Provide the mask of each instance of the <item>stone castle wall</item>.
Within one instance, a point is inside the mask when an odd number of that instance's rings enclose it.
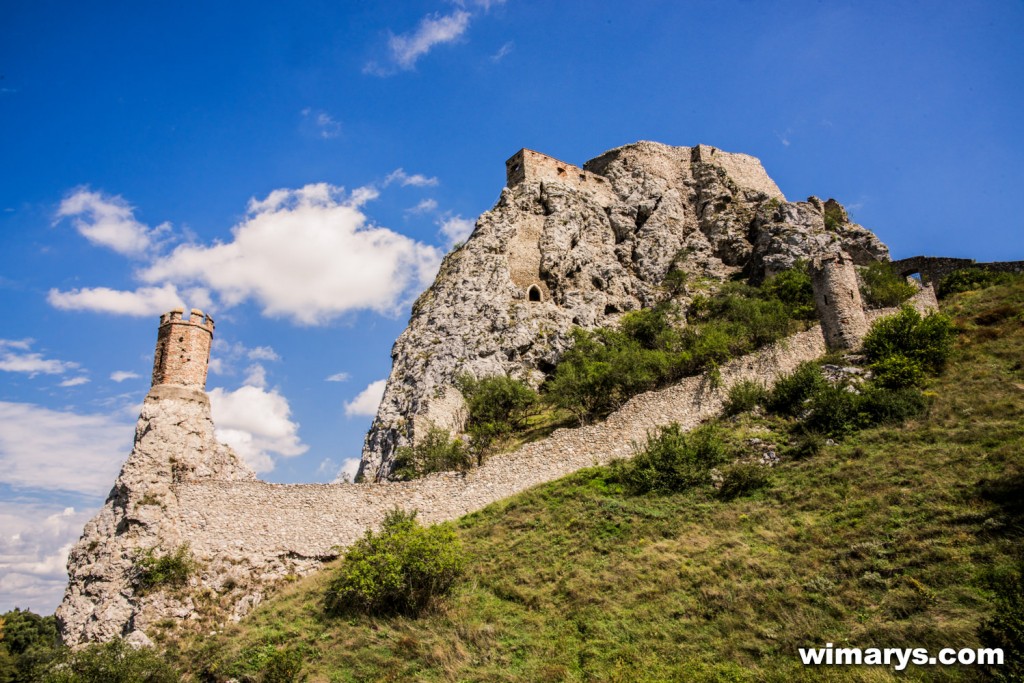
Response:
[[[611,459],[630,457],[635,443],[644,441],[649,430],[675,421],[688,430],[719,414],[730,387],[741,380],[757,380],[770,387],[779,376],[791,372],[800,363],[821,357],[828,349],[820,326],[721,367],[721,383],[715,387],[706,375],[687,378],[670,387],[637,395],[602,423],[573,429],[560,429],[543,441],[527,444],[514,452],[497,456],[465,474],[443,473],[412,481],[363,484],[276,485],[258,481],[193,481],[176,484],[175,491],[180,507],[179,527],[198,556],[245,554],[290,556],[321,559],[332,557],[382,521],[386,513],[395,507],[417,511],[425,522],[449,521],[542,483],[549,482],[585,467],[608,463]],[[912,302],[922,311],[936,308],[933,290],[926,288]],[[868,312],[869,320],[894,312],[896,308]]]
[[[1000,262],[987,262],[979,263],[972,259],[941,257],[916,256],[891,262],[891,266],[897,273],[904,277],[919,273],[923,282],[938,285],[942,279],[958,269],[973,268],[997,272],[1024,273],[1024,261]]]
[[[188,318],[183,317],[183,309],[175,309],[161,316],[154,358],[152,385],[173,384],[196,388],[203,390],[206,385],[210,351],[214,328],[214,320],[197,309],[192,309]]]
[[[507,186],[511,188],[522,183],[551,180],[581,188],[593,189],[610,187],[608,179],[574,165],[560,161],[552,157],[523,148],[506,161]]]

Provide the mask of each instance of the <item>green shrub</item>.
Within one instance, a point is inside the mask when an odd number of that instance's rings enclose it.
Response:
[[[806,262],[798,261],[793,268],[781,272],[766,280],[761,287],[766,297],[778,300],[786,306],[792,318],[802,320],[812,320],[816,318],[816,314],[812,283]]]
[[[180,546],[171,553],[157,556],[155,548],[151,548],[141,553],[135,562],[136,584],[141,592],[145,593],[153,590],[174,587],[184,586],[196,568],[196,564],[187,543]]]
[[[864,386],[859,393],[850,391],[842,385],[826,385],[815,392],[808,403],[809,413],[804,423],[807,428],[830,436],[842,436],[863,428],[886,423],[898,423],[923,412],[928,405],[922,392],[912,387],[893,389],[869,384]]]
[[[996,680],[1009,682],[1024,680],[1024,566],[1020,566],[1014,575],[995,584],[995,604],[992,612],[993,616],[983,622],[979,630],[980,640],[985,647],[1002,649],[1004,657],[1004,666],[992,668],[991,672]]]
[[[303,662],[302,653],[296,649],[289,649],[273,648],[273,650],[260,670],[259,683],[299,683],[308,677],[302,674]]]
[[[90,645],[75,651],[65,651],[62,656],[43,671],[37,680],[43,683],[174,683],[181,678],[154,650],[147,648],[136,649],[117,639],[106,643]]]
[[[923,382],[925,374],[921,364],[901,353],[895,353],[876,362],[872,366],[875,381],[881,386],[893,389],[918,386]]]
[[[463,375],[455,382],[465,398],[469,414],[465,431],[471,436],[474,448],[481,456],[490,450],[494,443],[523,428],[530,416],[535,413],[540,400],[536,391],[525,382],[505,376],[495,376],[476,379],[469,375]]]
[[[613,463],[611,477],[635,494],[652,493],[673,493],[706,483],[710,480],[711,469],[725,459],[725,450],[719,435],[712,425],[703,427],[686,434],[677,423],[658,428],[658,432],[648,434],[646,445],[637,449],[632,460],[621,460]]]
[[[893,270],[892,266],[887,262],[874,262],[860,270],[861,288],[861,294],[868,306],[877,308],[899,306],[913,296],[918,289]]]
[[[805,403],[820,389],[828,385],[819,367],[815,362],[803,362],[793,372],[778,379],[768,396],[766,407],[771,411],[775,413],[790,415],[797,415],[805,408]]]
[[[379,533],[369,531],[348,550],[336,575],[330,584],[325,603],[327,614],[364,613],[374,615],[404,614],[416,616],[449,592],[465,565],[461,544],[450,525],[445,524],[423,527],[416,521],[416,513],[407,513],[396,509],[387,515]]]
[[[786,455],[795,460],[799,460],[815,456],[821,452],[825,446],[825,440],[820,434],[809,431],[802,431],[796,438],[794,444],[787,449]]]
[[[636,342],[646,350],[670,350],[676,348],[679,342],[679,335],[676,325],[678,321],[678,314],[672,306],[662,304],[654,307],[626,313],[619,321],[619,330],[628,338]]]
[[[468,470],[474,462],[468,448],[460,439],[453,439],[447,431],[436,427],[431,427],[420,442],[412,446],[401,447],[397,449],[392,471],[394,478],[407,480],[418,478],[434,472]]]
[[[604,416],[617,409],[629,398],[637,393],[656,387],[669,373],[671,358],[666,352],[645,349],[636,341],[617,330],[600,329],[592,332],[581,330],[574,331],[574,345],[563,356],[556,368],[554,375],[545,385],[546,399],[555,406],[570,411],[582,424]]]
[[[957,293],[981,289],[997,285],[1010,283],[1014,278],[1014,274],[986,270],[979,268],[967,268],[954,271],[940,281],[937,288],[937,296],[942,299]]]
[[[730,500],[748,494],[765,487],[769,484],[769,468],[754,462],[745,461],[732,464],[723,468],[721,483],[716,495],[721,499]]]
[[[931,313],[923,318],[917,311],[908,306],[903,308],[899,313],[876,320],[872,325],[864,339],[863,348],[873,368],[885,369],[884,363],[893,357],[900,356],[919,365],[923,371],[937,373],[943,369],[953,348],[953,326],[949,317],[939,313]]]
[[[762,404],[767,400],[768,392],[762,383],[751,380],[743,380],[735,384],[730,388],[723,409],[725,414],[730,416],[749,411]]]

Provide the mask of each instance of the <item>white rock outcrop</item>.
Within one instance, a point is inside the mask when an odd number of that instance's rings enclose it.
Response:
[[[360,471],[363,480],[387,479],[397,447],[411,443],[430,423],[455,432],[464,425],[465,409],[453,380],[463,372],[479,377],[506,373],[538,384],[569,346],[573,327],[592,328],[613,324],[623,312],[651,306],[667,296],[662,284],[669,270],[685,270],[690,280],[720,281],[739,273],[755,282],[804,260],[843,250],[858,265],[889,258],[886,246],[869,231],[851,221],[836,201],[788,202],[754,156],[727,153],[704,145],[691,148],[640,142],[606,152],[580,169],[525,149],[508,161],[509,182],[493,209],[480,216],[469,240],[445,258],[435,282],[414,304],[409,325],[393,346],[393,365],[379,409],[365,442]]]

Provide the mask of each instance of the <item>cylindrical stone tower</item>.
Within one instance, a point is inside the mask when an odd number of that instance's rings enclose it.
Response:
[[[214,325],[213,319],[198,309],[192,309],[190,315],[187,319],[183,317],[183,309],[177,308],[161,316],[155,353],[152,380],[152,386],[171,384],[194,388],[201,391],[205,390]]]
[[[815,259],[811,265],[812,286],[817,310],[827,346],[831,350],[845,350],[857,348],[868,330],[868,323],[864,312],[855,268],[850,258],[840,251]]]

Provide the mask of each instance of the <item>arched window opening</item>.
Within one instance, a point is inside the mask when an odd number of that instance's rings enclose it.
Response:
[[[528,300],[532,302],[538,302],[542,301],[542,295],[540,290],[537,285],[531,285],[528,290]]]

